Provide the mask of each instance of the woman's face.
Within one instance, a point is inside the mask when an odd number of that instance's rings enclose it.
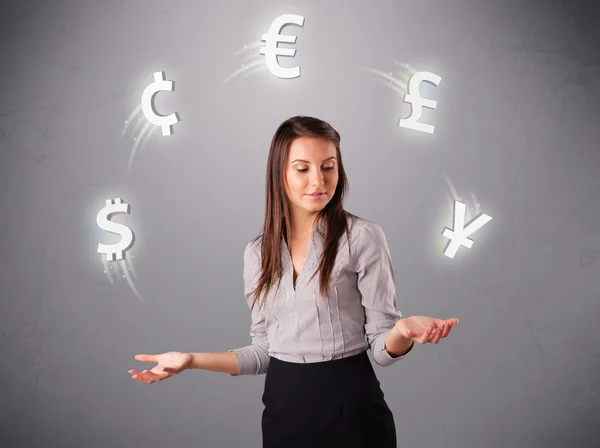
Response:
[[[334,195],[338,182],[338,168],[335,145],[330,141],[318,138],[306,137],[301,137],[294,140],[290,146],[284,172],[286,194],[293,212],[297,212],[315,214],[325,207]],[[311,195],[315,193],[323,193],[317,196]]]

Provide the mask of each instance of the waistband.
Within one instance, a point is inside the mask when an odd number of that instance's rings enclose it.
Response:
[[[373,371],[370,361],[367,354],[367,350],[363,350],[362,352],[348,357],[326,361],[303,363],[284,361],[270,355],[269,371],[271,372],[275,370],[283,372],[292,372],[295,374],[317,374],[334,373],[351,369],[361,368],[371,372]]]

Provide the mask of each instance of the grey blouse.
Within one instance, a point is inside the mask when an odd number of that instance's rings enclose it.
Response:
[[[236,352],[239,368],[239,375],[258,375],[267,373],[270,356],[284,361],[300,363],[320,362],[352,356],[370,348],[375,362],[381,366],[388,366],[402,359],[405,355],[393,357],[385,350],[385,338],[403,314],[396,308],[395,280],[390,253],[383,230],[378,224],[359,218],[353,228],[349,217],[350,240],[343,234],[338,245],[338,251],[329,286],[329,299],[325,300],[319,292],[319,275],[310,278],[318,266],[318,260],[324,241],[316,228],[313,232],[304,264],[294,286],[293,281],[293,265],[290,253],[282,237],[282,258],[283,275],[277,292],[277,283],[273,286],[263,306],[258,299],[252,310],[250,332],[252,344],[228,351]],[[244,253],[244,273],[245,295],[248,306],[253,305],[250,296],[260,272],[260,239],[253,244],[249,242]],[[348,243],[351,243],[351,260],[348,251]]]

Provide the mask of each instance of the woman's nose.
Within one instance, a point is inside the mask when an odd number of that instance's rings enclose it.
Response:
[[[311,180],[311,185],[323,185],[324,183],[324,177],[322,173],[319,173],[315,175],[314,174]]]

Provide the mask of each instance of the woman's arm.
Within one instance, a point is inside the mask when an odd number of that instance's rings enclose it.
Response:
[[[244,254],[244,285],[246,302],[251,311],[251,323],[250,328],[251,344],[243,347],[222,352],[209,352],[191,353],[193,358],[189,369],[198,369],[229,373],[234,376],[243,375],[259,375],[267,372],[270,359],[269,354],[269,346],[265,320],[258,301],[253,308],[250,294],[256,286],[256,280],[260,267],[256,253],[250,242],[246,247]]]
[[[394,327],[387,335],[385,341],[385,350],[394,358],[406,355],[413,348],[414,344],[414,340],[405,337]]]
[[[239,367],[235,352],[231,351],[224,352],[207,352],[191,353],[192,359],[189,369],[198,369],[219,372],[228,373],[232,375],[238,375],[239,371]]]
[[[413,347],[412,341],[405,338],[393,330],[397,321],[402,319],[402,314],[396,306],[396,292],[395,279],[391,257],[383,229],[375,223],[368,222],[358,235],[356,269],[357,267],[357,285],[362,297],[361,302],[365,310],[365,331],[368,343],[373,355],[373,360],[379,365],[384,367],[394,364],[403,358]]]

